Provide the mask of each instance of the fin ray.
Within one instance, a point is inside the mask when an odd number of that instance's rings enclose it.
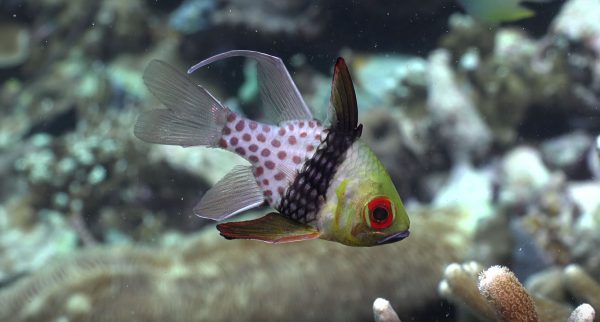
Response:
[[[220,221],[246,210],[251,209],[260,205],[264,202],[264,196],[262,191],[256,182],[250,166],[237,166],[226,175],[210,189],[205,193],[194,209],[194,213],[200,217],[213,220]]]
[[[144,83],[157,99],[167,107],[167,109],[149,111],[141,114],[134,128],[134,134],[144,141],[152,143],[187,146],[201,145],[214,146],[218,142],[229,111],[205,89],[194,84],[185,74],[181,73],[165,62],[158,60],[152,60],[143,74]]]
[[[359,128],[358,123],[358,110],[355,92],[351,76],[343,58],[339,57],[336,62],[334,70],[330,101],[330,115],[332,128],[341,132],[349,133],[353,133]]]
[[[188,69],[188,75],[200,68],[224,59],[237,56],[241,56],[253,59],[258,63],[258,79],[262,101],[268,109],[273,111],[277,122],[290,120],[309,119],[313,119],[312,113],[306,104],[284,64],[280,58],[259,52],[247,50],[233,50],[207,58]]]
[[[219,230],[221,235],[227,239],[250,239],[263,241],[269,243],[283,243],[307,240],[318,238],[320,234],[316,229],[308,225],[300,223],[274,212],[266,215],[260,218],[252,220],[236,222],[231,222],[217,225],[217,229]]]

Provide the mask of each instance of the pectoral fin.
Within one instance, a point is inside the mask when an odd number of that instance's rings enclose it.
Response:
[[[269,243],[282,243],[306,240],[315,239],[320,236],[319,231],[308,225],[300,223],[285,217],[277,213],[269,213],[263,217],[253,220],[237,222],[231,222],[217,225],[217,229],[219,230],[221,235],[228,239],[251,239],[263,241]]]

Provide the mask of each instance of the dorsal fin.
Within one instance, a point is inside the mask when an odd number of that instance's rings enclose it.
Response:
[[[262,103],[274,112],[277,123],[290,120],[313,119],[313,116],[292,79],[282,60],[278,57],[259,52],[247,50],[232,50],[208,58],[200,62],[188,69],[188,75],[200,68],[221,60],[237,56],[241,56],[255,60],[257,62],[258,80]]]
[[[353,134],[359,137],[363,125],[358,125],[358,110],[355,92],[351,76],[343,58],[339,57],[336,62],[334,69],[330,101],[330,107],[331,127],[335,130],[344,133]]]

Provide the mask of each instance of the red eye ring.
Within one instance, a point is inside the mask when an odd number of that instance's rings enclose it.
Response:
[[[384,229],[389,227],[392,223],[394,218],[394,214],[392,208],[389,198],[385,197],[375,197],[367,204],[367,208],[369,217],[370,226],[375,229]]]

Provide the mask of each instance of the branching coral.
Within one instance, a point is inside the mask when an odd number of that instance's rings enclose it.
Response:
[[[575,309],[569,318],[567,322],[593,322],[595,317],[595,310],[588,304],[582,304]]]
[[[291,318],[295,321],[363,321],[373,317],[371,309],[355,304],[369,302],[379,296],[390,299],[401,313],[415,309],[436,298],[435,287],[444,265],[464,256],[464,251],[470,247],[469,233],[454,222],[462,220],[461,212],[447,211],[413,212],[412,228],[419,232],[402,243],[372,248],[350,248],[320,241],[275,245],[269,245],[254,241],[225,241],[212,229],[197,237],[180,240],[172,246],[159,249],[148,249],[137,246],[89,249],[37,272],[0,292],[0,320],[22,321],[55,320],[60,317],[82,321],[186,321],[201,320],[224,321],[244,321],[287,320]]]
[[[587,274],[582,268],[576,265],[569,265],[564,270],[566,285],[569,291],[580,300],[588,302],[593,307],[600,310],[600,283]]]
[[[386,300],[381,298],[377,298],[373,304],[373,310],[375,322],[401,322],[398,316],[392,307],[390,303]]]
[[[530,295],[521,284],[512,272],[505,267],[494,266],[481,273],[477,272],[483,268],[475,263],[449,265],[444,274],[444,279],[440,284],[440,293],[449,300],[467,309],[481,319],[487,321],[531,321],[552,322],[566,321],[570,316],[580,318],[573,321],[583,321],[593,313],[593,309],[587,306],[583,306],[572,313],[569,306],[534,294]],[[580,295],[582,299],[592,304],[600,298],[594,289],[598,284],[590,278],[586,280],[581,273],[573,268],[567,268],[566,276],[575,275],[579,282],[585,282],[591,284],[584,287],[573,281],[567,281],[573,293]],[[479,283],[476,281],[479,273]]]
[[[492,266],[479,275],[479,290],[493,307],[498,316],[498,320],[503,321],[511,321],[534,322],[538,321],[537,313],[532,299],[513,273],[508,270],[508,268],[499,266]]]

